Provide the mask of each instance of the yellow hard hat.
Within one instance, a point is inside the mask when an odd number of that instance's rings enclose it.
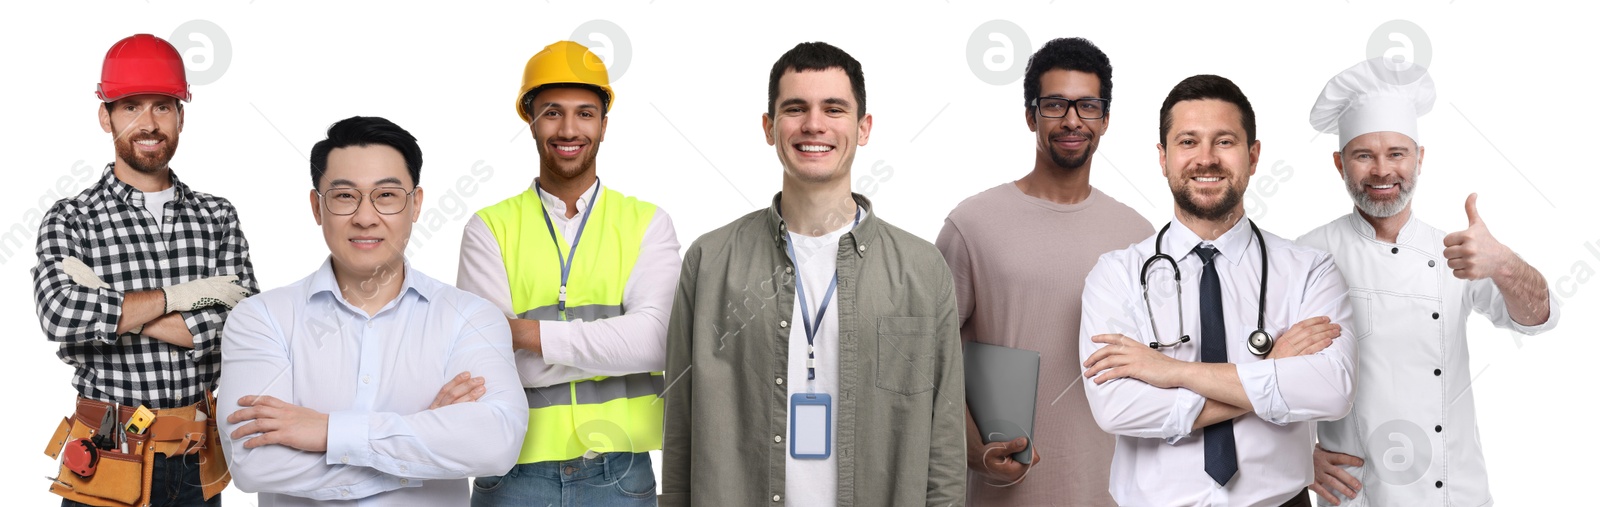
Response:
[[[531,121],[530,114],[524,110],[523,97],[530,91],[549,84],[569,83],[593,85],[606,92],[606,113],[615,101],[615,96],[609,84],[608,73],[603,61],[588,48],[574,41],[560,41],[546,47],[530,58],[526,64],[519,93],[516,98],[516,109],[519,116],[525,123]]]

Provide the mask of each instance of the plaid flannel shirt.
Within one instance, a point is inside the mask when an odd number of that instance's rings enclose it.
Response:
[[[144,193],[116,178],[109,163],[100,181],[78,195],[58,201],[42,219],[37,245],[38,264],[33,268],[36,306],[47,339],[61,344],[57,356],[76,370],[72,383],[82,397],[156,409],[180,407],[199,402],[215,385],[220,367],[220,333],[229,309],[217,305],[181,314],[195,340],[191,350],[137,334],[116,332],[125,293],[152,290],[201,278],[233,274],[251,294],[259,292],[235,208],[223,198],[192,191],[173,174],[174,199],[163,207],[166,215],[160,227],[144,206]],[[62,267],[63,259],[74,256],[92,268],[108,288],[93,289],[75,283]]]

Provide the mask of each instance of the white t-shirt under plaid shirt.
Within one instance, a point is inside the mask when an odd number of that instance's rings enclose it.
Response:
[[[195,340],[191,350],[132,333],[116,334],[124,293],[158,289],[206,277],[232,275],[252,294],[259,292],[235,208],[223,198],[192,191],[172,174],[173,199],[164,206],[165,219],[154,218],[144,204],[145,194],[116,178],[109,163],[99,182],[77,195],[58,201],[42,219],[37,245],[38,264],[33,268],[36,309],[47,339],[61,344],[58,357],[76,370],[72,383],[82,397],[157,409],[185,406],[201,401],[206,391],[214,387],[219,371],[219,337],[228,308],[217,305],[181,314]],[[94,289],[75,283],[61,267],[66,257],[76,257],[90,267],[108,288]]]

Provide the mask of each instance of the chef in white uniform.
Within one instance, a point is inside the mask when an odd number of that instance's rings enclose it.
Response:
[[[1316,481],[1311,487],[1322,505],[1391,506],[1491,505],[1486,468],[1476,423],[1465,324],[1470,312],[1482,313],[1497,326],[1531,336],[1555,327],[1560,315],[1543,276],[1493,237],[1476,210],[1477,194],[1465,197],[1466,229],[1448,234],[1415,218],[1409,203],[1421,174],[1424,151],[1418,136],[1417,117],[1429,111],[1436,97],[1432,80],[1420,66],[1397,71],[1376,58],[1357,65],[1331,78],[1311,111],[1311,124],[1322,132],[1339,135],[1340,149],[1332,157],[1354,203],[1354,211],[1304,235],[1296,242],[1330,252],[1349,285],[1359,350],[1358,387],[1352,411],[1344,419],[1319,423],[1319,445],[1314,454]]]

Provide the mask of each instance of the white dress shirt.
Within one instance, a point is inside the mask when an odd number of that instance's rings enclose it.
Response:
[[[1341,501],[1345,506],[1434,505],[1482,506],[1491,504],[1484,458],[1476,422],[1465,323],[1472,310],[1485,315],[1498,327],[1530,335],[1553,329],[1559,318],[1559,307],[1551,303],[1549,319],[1539,326],[1524,326],[1512,320],[1504,297],[1492,280],[1465,281],[1454,277],[1443,256],[1445,233],[1412,217],[1401,229],[1394,244],[1376,239],[1373,226],[1353,212],[1298,238],[1299,244],[1330,251],[1348,281],[1354,314],[1354,333],[1360,346],[1360,383],[1376,387],[1359,392],[1351,413],[1344,419],[1319,423],[1319,436],[1322,448],[1363,458],[1364,467],[1344,467],[1364,486],[1353,501]]]
[[[619,376],[643,372],[663,371],[665,367],[666,327],[680,272],[680,248],[672,221],[665,210],[658,207],[643,237],[638,258],[623,290],[624,315],[592,322],[572,321],[539,321],[542,355],[523,350],[514,351],[524,387],[543,387],[598,376]],[[483,297],[495,305],[507,317],[515,317],[511,302],[510,283],[498,242],[481,218],[474,214],[467,223],[461,244],[460,264],[456,284],[459,288]],[[553,226],[559,230],[569,246],[576,239],[579,226],[592,207],[589,199],[599,181],[584,191],[576,203],[577,213],[569,220],[564,201],[542,190],[538,194]],[[543,220],[531,221],[539,230],[530,233],[545,235]],[[575,271],[571,275],[574,280],[581,280],[586,274]],[[604,199],[603,187],[599,194]]]
[[[511,357],[509,328],[501,313],[482,299],[428,277],[407,266],[400,294],[372,316],[349,303],[338,287],[329,261],[313,274],[293,284],[246,299],[233,310],[222,336],[222,374],[217,392],[220,430],[235,485],[246,492],[258,492],[262,507],[328,505],[324,501],[360,500],[349,505],[372,506],[428,505],[432,506],[469,505],[467,477],[501,475],[515,465],[526,430],[528,409]],[[327,414],[327,452],[305,452],[278,444],[245,450],[248,438],[233,440],[228,435],[243,424],[228,424],[225,417],[240,409],[239,398],[262,394]],[[485,379],[486,393],[476,401],[428,410],[440,388],[463,371]]]
[[[1257,328],[1261,259],[1256,240],[1247,220],[1242,219],[1215,241],[1205,242],[1174,218],[1161,250],[1176,259],[1182,272],[1182,333],[1193,338],[1188,343],[1160,350],[1172,359],[1200,362],[1201,341],[1200,282],[1204,264],[1192,251],[1197,244],[1211,243],[1219,252],[1215,258],[1224,312],[1229,362],[1237,364],[1238,376],[1255,412],[1233,420],[1238,472],[1223,488],[1205,473],[1202,430],[1192,426],[1206,398],[1184,388],[1160,389],[1131,377],[1100,384],[1084,379],[1089,406],[1102,429],[1118,436],[1111,472],[1110,492],[1121,506],[1277,506],[1312,483],[1311,456],[1314,428],[1310,421],[1338,419],[1350,410],[1354,388],[1356,347],[1350,331],[1351,315],[1345,283],[1329,254],[1296,245],[1265,231],[1269,263],[1269,282],[1266,296],[1266,331],[1279,338],[1291,325],[1311,317],[1328,316],[1344,330],[1329,347],[1313,355],[1274,360],[1254,356],[1246,349],[1246,337]],[[1086,358],[1104,345],[1090,341],[1094,335],[1120,333],[1145,343],[1155,340],[1140,288],[1140,267],[1155,251],[1153,236],[1133,246],[1103,255],[1086,279],[1079,343],[1081,357]],[[1154,323],[1163,342],[1177,341],[1178,302],[1170,266],[1160,261],[1151,267],[1149,300],[1154,309]]]

